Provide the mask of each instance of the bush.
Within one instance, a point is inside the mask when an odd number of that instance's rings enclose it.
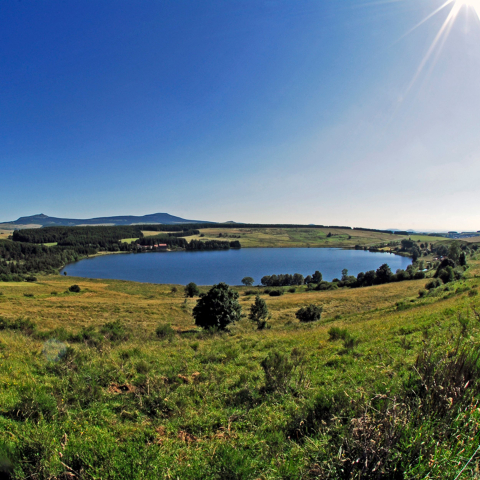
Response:
[[[438,287],[442,285],[444,283],[439,279],[433,279],[425,285],[425,289],[430,290],[431,290]]]
[[[232,289],[228,285],[223,282],[213,286],[206,294],[201,294],[199,299],[192,312],[196,325],[206,329],[213,327],[223,330],[231,323],[240,320],[241,316],[241,307],[238,301],[239,293]]]
[[[347,330],[346,329],[342,329],[338,327],[331,327],[328,331],[329,339],[330,341],[334,341],[340,339],[344,339],[349,335]]]
[[[439,270],[437,273],[438,278],[440,278],[443,282],[444,283],[449,283],[454,281],[455,279],[455,274],[454,269],[450,266],[448,266],[443,269]]]
[[[349,350],[353,350],[360,342],[357,338],[348,333],[347,333],[345,337],[343,339],[343,345],[345,349]]]
[[[249,319],[259,324],[262,322],[264,323],[263,328],[266,326],[266,320],[269,314],[267,305],[265,301],[257,295],[254,302],[250,308]]]
[[[103,325],[101,329],[101,333],[105,336],[105,338],[113,342],[128,340],[128,336],[123,325],[118,320],[113,322],[109,322]]]
[[[37,278],[35,276],[31,275],[26,277],[25,276],[25,280],[28,282],[36,282],[37,280]]]
[[[334,290],[338,289],[338,287],[337,283],[324,281],[320,283],[315,287],[315,290],[319,291]]]
[[[174,336],[175,332],[173,328],[172,328],[170,324],[162,324],[158,325],[155,331],[157,337],[162,339],[166,338],[170,338]]]
[[[30,335],[34,333],[36,329],[36,324],[29,319],[20,317],[13,321],[10,321],[0,316],[0,330],[9,330],[20,331],[26,335]]]
[[[297,349],[293,349],[290,355],[290,358],[285,354],[275,351],[272,352],[261,362],[261,366],[265,374],[265,386],[263,390],[270,393],[277,392],[286,393],[290,383],[297,369],[305,363],[305,358],[303,353]]]
[[[184,289],[185,295],[185,297],[189,297],[191,298],[195,296],[198,296],[200,292],[197,286],[194,282],[190,282],[190,283],[186,285]]]
[[[279,289],[274,289],[269,292],[270,297],[271,296],[282,296],[284,293],[284,291]]]
[[[323,310],[323,306],[318,306],[314,304],[310,304],[309,306],[303,307],[296,312],[296,317],[302,322],[311,322],[320,320]]]
[[[79,285],[73,284],[75,285],[70,286],[68,290],[73,293],[79,293],[81,291],[81,287],[80,289]]]
[[[288,289],[289,294],[290,293],[294,293],[296,292],[296,288],[294,287],[292,287]]]

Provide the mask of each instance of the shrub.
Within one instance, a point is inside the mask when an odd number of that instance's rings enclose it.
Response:
[[[290,293],[294,293],[296,292],[296,288],[294,287],[292,287],[288,289],[289,294]]]
[[[455,274],[454,269],[450,266],[448,266],[443,269],[439,270],[437,273],[438,278],[440,278],[443,282],[444,283],[449,283],[454,281],[455,279]]]
[[[79,285],[73,284],[75,285],[70,286],[68,290],[73,293],[79,293],[81,291],[81,287],[80,289]]]
[[[155,331],[157,337],[160,338],[170,338],[174,336],[175,332],[173,328],[172,328],[170,324],[161,324],[159,325],[158,325]]]
[[[244,293],[245,296],[249,296],[257,293],[257,291],[255,290],[245,290]]]
[[[213,286],[206,294],[201,294],[199,299],[192,312],[196,325],[206,329],[213,327],[223,330],[231,323],[240,320],[241,316],[241,307],[238,301],[239,293],[232,289],[228,285],[223,282]]]
[[[101,329],[101,333],[104,334],[105,338],[113,342],[128,340],[128,336],[124,327],[119,320],[113,322],[109,322],[103,325]]]
[[[414,275],[414,279],[424,279],[426,275],[425,276],[425,272],[421,271],[417,271]]]
[[[323,310],[323,306],[318,306],[314,304],[310,304],[309,306],[303,307],[296,312],[296,317],[302,322],[311,322],[320,320]]]
[[[338,289],[338,287],[337,283],[324,281],[320,283],[315,287],[315,290],[320,291],[333,290]]]
[[[195,296],[198,296],[200,292],[197,286],[194,282],[190,282],[190,283],[186,285],[184,289],[185,295],[185,297],[189,297],[191,298]]]
[[[266,318],[267,320],[269,314],[267,305],[265,301],[257,295],[254,302],[250,308],[250,312],[248,318],[258,324],[263,321],[265,324]],[[262,326],[265,327],[265,325]]]
[[[433,279],[425,285],[425,289],[430,290],[431,290],[438,287],[442,285],[443,283],[440,279],[436,278],[438,279]]]
[[[171,289],[171,293],[173,294],[177,292],[178,290],[176,286],[173,286]]]
[[[17,330],[21,332],[26,335],[31,335],[36,329],[36,324],[29,319],[20,317],[13,321],[10,321],[0,316],[0,330],[12,330],[16,331]]]
[[[353,350],[360,342],[357,338],[348,333],[347,334],[343,339],[343,345],[345,349],[349,350]]]
[[[305,363],[305,358],[303,353],[297,349],[293,349],[290,355],[290,359],[288,356],[277,351],[272,352],[261,362],[261,366],[265,374],[265,384],[264,391],[269,393],[278,392],[286,393],[289,385],[295,373],[295,371]]]
[[[342,329],[338,327],[332,327],[328,330],[329,340],[332,341],[345,338],[348,336],[348,332],[346,329]]]
[[[284,291],[280,289],[274,289],[269,292],[270,297],[271,296],[282,296],[284,293]]]
[[[74,335],[70,335],[69,341],[74,342],[83,342],[90,346],[100,346],[105,338],[96,331],[93,325],[87,327],[83,327],[79,333]]]
[[[37,280],[37,278],[35,276],[31,275],[26,277],[25,276],[25,280],[28,282],[36,282]]]

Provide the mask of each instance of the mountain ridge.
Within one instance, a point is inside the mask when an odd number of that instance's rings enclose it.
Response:
[[[0,227],[5,226],[15,227],[30,226],[34,225],[42,227],[51,226],[77,226],[100,225],[124,225],[147,224],[169,224],[192,223],[215,223],[201,220],[189,220],[166,213],[154,213],[141,216],[128,215],[97,217],[88,219],[79,219],[51,217],[42,213],[29,216],[20,217],[14,221],[0,223]]]

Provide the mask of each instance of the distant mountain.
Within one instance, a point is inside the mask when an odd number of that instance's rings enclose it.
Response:
[[[0,227],[15,228],[37,227],[54,226],[75,226],[98,225],[124,225],[147,224],[169,224],[192,223],[215,223],[204,221],[183,219],[183,218],[171,215],[167,213],[157,213],[141,216],[118,216],[102,217],[87,219],[71,219],[51,217],[43,214],[21,217],[15,221],[0,223]]]

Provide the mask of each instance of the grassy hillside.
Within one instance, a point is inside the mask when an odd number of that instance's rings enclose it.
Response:
[[[225,239],[238,239],[243,247],[353,247],[358,244],[363,246],[400,240],[409,237],[378,232],[362,230],[353,230],[330,228],[300,228],[208,228],[199,230],[205,237],[195,236],[189,238],[196,238],[204,240],[224,238]]]
[[[307,293],[303,287],[279,297],[263,296],[271,312],[270,328],[259,331],[246,317],[226,333],[205,333],[194,328],[191,312],[196,300],[183,298],[183,288],[127,282],[65,278],[58,276],[41,277],[37,283],[0,283],[0,436],[0,469],[10,469],[13,478],[271,479],[424,478],[453,479],[478,447],[480,431],[480,393],[478,359],[462,358],[461,351],[479,351],[480,325],[474,310],[480,311],[480,268],[478,260],[471,266],[466,280],[442,286],[421,299],[418,294],[426,280],[409,281],[359,289]],[[296,309],[311,303],[325,306],[321,321],[302,325],[295,317]],[[238,288],[244,314],[255,297]],[[459,478],[473,478],[479,460],[475,458]],[[82,287],[80,293],[67,293],[72,282]]]

